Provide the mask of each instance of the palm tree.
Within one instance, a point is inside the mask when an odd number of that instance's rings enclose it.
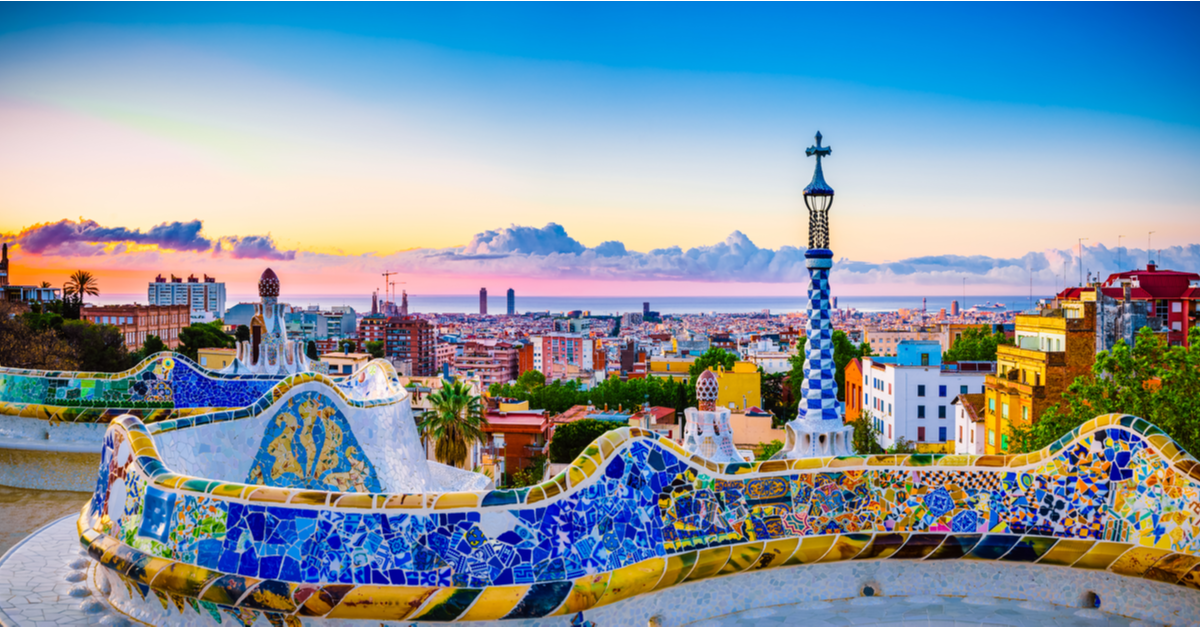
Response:
[[[52,286],[50,282],[46,281],[42,281],[40,287],[43,288],[51,288]]]
[[[485,435],[483,429],[487,422],[482,409],[482,398],[472,393],[470,388],[464,381],[455,381],[447,384],[440,390],[429,395],[430,410],[423,415],[419,427],[423,438],[435,440],[434,453],[439,462],[461,468],[466,461],[470,444],[484,441]]]
[[[81,302],[85,295],[99,296],[98,280],[91,272],[82,270],[77,270],[70,275],[69,279],[64,288],[64,295],[73,295],[78,297]]]

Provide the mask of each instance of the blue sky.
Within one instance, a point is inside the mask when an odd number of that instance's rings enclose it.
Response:
[[[802,246],[806,221],[798,196],[813,168],[802,152],[819,128],[835,150],[825,174],[839,195],[832,217],[833,249],[849,269],[923,268],[911,285],[955,288],[961,276],[1035,253],[1055,267],[1081,236],[1093,247],[1140,246],[1179,247],[1181,263],[1200,236],[1200,43],[1196,3],[671,4],[291,4],[0,4],[0,129],[10,140],[0,147],[0,232],[13,241],[36,224],[74,220],[77,233],[60,255],[77,254],[85,219],[118,233],[202,219],[206,239],[249,238],[331,265],[330,276],[344,281],[346,266],[328,260],[393,255],[410,249],[467,250],[492,231],[561,225],[570,251],[620,241],[629,252],[680,249],[682,257],[648,265],[691,269],[670,279],[695,294],[709,281],[763,293],[755,265],[698,269],[684,254],[745,240],[786,260],[785,247]],[[455,271],[423,257],[411,267],[461,292],[488,273],[536,275],[567,262],[540,257]],[[615,292],[636,275],[641,258],[616,275],[586,259],[570,262]],[[125,265],[160,263],[167,248],[122,250]],[[984,264],[955,262],[955,255],[986,257]],[[762,282],[791,283],[789,271]],[[940,274],[928,260],[946,259]],[[882,289],[863,278],[863,290]]]

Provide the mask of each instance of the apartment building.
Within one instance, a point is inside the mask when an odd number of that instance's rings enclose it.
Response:
[[[999,345],[997,352],[997,373],[987,378],[985,417],[986,435],[985,450],[986,454],[1004,454],[1008,452],[1011,423],[1030,424],[1037,421],[1046,409],[1060,401],[1063,393],[1074,379],[1090,372],[1095,358],[1096,334],[1096,302],[1059,301],[1056,306],[1046,307],[1033,314],[1018,315],[1015,319],[1015,344]]]
[[[410,376],[423,377],[434,376],[436,372],[435,341],[432,325],[424,319],[413,317],[385,316],[381,314],[367,315],[359,322],[358,333],[360,342],[365,346],[368,341],[383,341],[385,357],[395,362],[411,364]]]
[[[463,373],[473,373],[479,376],[485,390],[493,384],[506,384],[516,380],[518,372],[519,347],[512,343],[494,340],[469,340],[462,345],[462,354],[455,357],[455,371]]]
[[[191,320],[195,322],[208,322],[223,316],[226,310],[226,288],[224,282],[217,282],[215,278],[204,274],[202,279],[198,279],[193,273],[185,280],[172,274],[169,280],[160,274],[148,286],[148,304],[161,306],[180,305],[188,306]]]
[[[983,393],[987,376],[995,372],[995,362],[970,362],[942,363],[939,341],[909,341],[899,342],[894,357],[862,357],[863,405],[881,434],[880,444],[887,449],[901,438],[918,445],[935,444],[948,445],[954,438],[955,419],[951,403],[959,394]]]

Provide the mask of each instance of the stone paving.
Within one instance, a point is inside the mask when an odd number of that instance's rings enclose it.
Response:
[[[869,597],[823,602],[815,602],[760,608],[691,623],[688,627],[823,627],[869,625],[880,627],[964,627],[993,626],[1038,627],[1141,627],[1154,624],[1140,622],[1090,609],[1071,608],[1047,603],[1009,600],[986,597],[965,597],[914,596],[910,597]]]
[[[94,605],[100,602],[93,598],[85,581],[89,562],[79,547],[75,523],[76,513],[52,523],[9,550],[0,560],[0,622],[6,625],[42,627],[76,625],[98,625],[105,614],[87,612],[81,608],[86,604]]]

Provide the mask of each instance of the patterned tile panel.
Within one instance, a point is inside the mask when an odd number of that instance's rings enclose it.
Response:
[[[320,476],[304,470],[316,457],[289,439],[284,464],[295,477],[283,487],[254,487],[175,476],[157,458],[152,437],[140,421],[129,415],[109,426],[93,499],[81,518],[84,545],[106,547],[100,553],[136,594],[139,586],[212,604],[219,611],[258,613],[268,617],[333,616],[387,620],[475,620],[572,614],[682,582],[731,575],[782,565],[882,559],[979,560],[1036,563],[1100,570],[1187,586],[1200,586],[1200,549],[1196,544],[1198,483],[1183,470],[1195,463],[1150,426],[1131,417],[1099,417],[1059,444],[1054,452],[1018,460],[937,456],[861,457],[852,465],[833,467],[829,459],[765,462],[718,472],[643,429],[608,432],[572,465],[582,478],[567,480],[568,473],[533,488],[475,493],[353,495],[352,489],[322,492]],[[295,396],[296,415],[322,413],[320,396]]]

